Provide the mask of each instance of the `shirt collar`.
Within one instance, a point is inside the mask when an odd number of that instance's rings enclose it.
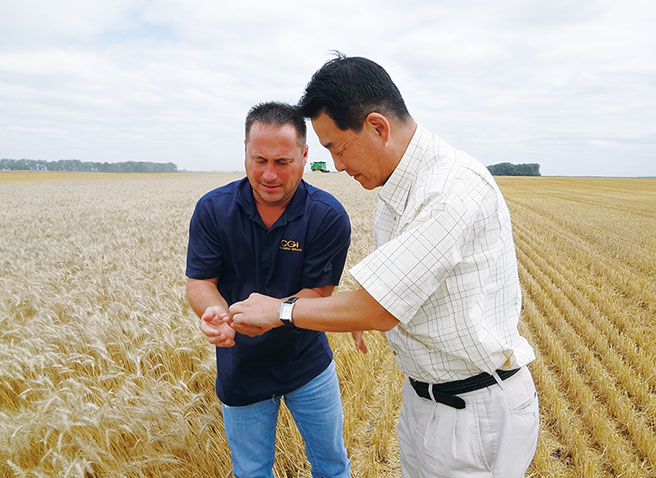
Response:
[[[401,160],[391,175],[381,189],[379,193],[379,198],[385,203],[395,212],[400,215],[405,208],[411,187],[419,173],[421,161],[427,150],[427,141],[429,133],[425,128],[418,124],[411,140]]]
[[[285,225],[303,214],[305,201],[307,194],[307,183],[303,180],[301,180],[290,202],[285,209],[282,215],[276,222],[272,228]],[[236,200],[239,205],[247,216],[253,221],[264,226],[258,211],[253,193],[252,187],[246,176],[241,181],[239,185]]]

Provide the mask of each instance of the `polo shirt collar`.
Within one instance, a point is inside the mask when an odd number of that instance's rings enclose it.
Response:
[[[303,214],[304,210],[305,200],[307,196],[307,183],[303,180],[301,180],[290,202],[285,209],[281,216],[272,228],[285,225]],[[265,227],[257,210],[255,199],[253,195],[253,191],[247,177],[244,177],[239,186],[236,200],[238,204],[244,212],[252,221],[260,224]]]
[[[421,161],[427,150],[427,141],[429,132],[418,123],[412,138],[401,160],[391,175],[381,189],[379,193],[379,198],[399,216],[405,208],[411,187],[420,171]]]

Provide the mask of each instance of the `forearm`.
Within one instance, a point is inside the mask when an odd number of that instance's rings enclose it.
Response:
[[[228,311],[228,305],[217,289],[217,283],[215,279],[205,280],[190,279],[187,280],[186,292],[189,303],[197,315],[201,317],[207,308],[213,306],[219,306]]]
[[[313,298],[330,297],[334,289],[334,286],[321,286],[323,287],[311,288],[305,288],[293,295],[300,298]]]
[[[296,302],[292,316],[294,324],[300,328],[333,332],[347,332],[367,330],[378,330],[385,331],[389,330],[398,324],[398,320],[384,308],[363,289],[318,299],[307,299],[301,298]]]
[[[366,330],[391,330],[399,321],[385,309],[363,289],[359,290],[329,297],[315,298],[301,298],[296,301],[292,316],[293,322],[297,327],[312,330],[336,332],[348,332]],[[232,317],[231,322],[237,330],[250,335],[256,335],[272,328],[280,326],[279,313],[282,300],[264,296],[260,294],[252,294],[247,300],[233,304],[230,309]]]

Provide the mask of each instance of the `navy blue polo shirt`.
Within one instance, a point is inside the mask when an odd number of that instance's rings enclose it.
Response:
[[[270,229],[266,228],[257,210],[250,183],[244,178],[207,193],[198,201],[190,223],[186,275],[195,279],[218,278],[218,290],[229,305],[245,299],[254,291],[281,299],[303,289],[339,284],[350,242],[350,221],[342,205],[331,195],[302,181],[284,212]],[[332,353],[324,332],[278,327],[258,337],[250,337],[237,333],[234,346],[229,348],[216,347],[217,369],[216,394],[225,405],[245,405],[287,393],[304,385],[324,370],[332,360]]]

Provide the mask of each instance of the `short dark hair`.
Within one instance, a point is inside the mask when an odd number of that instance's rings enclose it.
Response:
[[[336,126],[342,130],[350,129],[359,133],[368,114],[375,111],[393,116],[402,122],[411,117],[400,92],[387,72],[378,64],[366,58],[360,57],[348,57],[336,51],[337,56],[324,64],[311,78],[299,103],[299,108],[304,117],[315,118],[324,112],[335,122]]]
[[[286,103],[278,102],[264,102],[256,105],[251,108],[246,116],[245,127],[245,137],[247,141],[253,123],[257,121],[269,125],[282,126],[288,124],[294,127],[297,133],[299,144],[305,145],[307,137],[307,129],[305,119],[297,107]]]

